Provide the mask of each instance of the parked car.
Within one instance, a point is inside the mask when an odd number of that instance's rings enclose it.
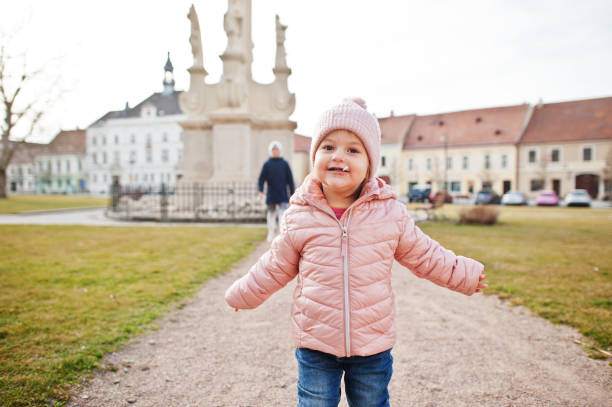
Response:
[[[446,194],[444,202],[447,203],[452,203],[453,201],[453,197],[447,192],[442,190],[434,193],[430,193],[429,196],[429,202],[434,202],[434,201],[436,198],[436,196],[443,193]]]
[[[428,198],[431,192],[431,189],[429,185],[418,186],[414,185],[408,195],[409,202],[425,202]]]
[[[527,199],[525,195],[521,192],[519,191],[508,191],[502,196],[501,200],[501,204],[504,205],[527,205]]]
[[[536,204],[539,206],[557,206],[559,203],[559,198],[555,192],[551,190],[542,190],[538,195],[536,200]]]
[[[583,189],[576,189],[571,191],[565,196],[564,201],[565,206],[585,206],[590,207],[591,203],[591,198],[587,191]]]
[[[482,190],[478,192],[476,197],[475,204],[499,204],[501,200],[500,196],[498,194],[491,190]]]

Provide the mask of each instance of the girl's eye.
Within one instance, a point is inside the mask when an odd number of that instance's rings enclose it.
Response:
[[[324,144],[323,149],[329,151],[333,150],[333,147],[330,145],[325,145]]]
[[[350,148],[348,151],[351,153],[355,154],[359,153],[359,150],[358,150],[354,148]]]

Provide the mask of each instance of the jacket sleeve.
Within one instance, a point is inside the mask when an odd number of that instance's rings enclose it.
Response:
[[[267,161],[262,167],[260,174],[258,178],[258,190],[263,193],[264,187],[264,182],[266,181],[267,177]]]
[[[270,249],[260,257],[256,264],[252,266],[247,274],[233,283],[226,291],[225,300],[231,307],[239,309],[252,309],[262,304],[267,298],[290,282],[298,273],[299,252],[294,248],[287,230],[283,227],[280,235],[273,242]]]
[[[295,190],[294,181],[291,169],[288,163],[286,163],[286,165],[287,179],[290,191],[289,192],[289,196],[291,196],[294,194]]]
[[[472,295],[475,291],[479,282],[479,277],[485,268],[482,264],[472,259],[461,256],[456,256],[453,252],[442,247],[439,243],[428,236],[417,227],[411,217],[406,213],[402,219],[403,229],[395,254],[396,261],[408,268],[418,277],[427,279],[436,284],[467,295]]]

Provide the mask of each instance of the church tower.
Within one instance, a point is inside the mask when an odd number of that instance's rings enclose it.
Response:
[[[173,66],[170,59],[170,53],[168,52],[167,60],[164,67],[163,91],[162,94],[167,95],[172,94],[174,91],[175,82],[173,74]]]

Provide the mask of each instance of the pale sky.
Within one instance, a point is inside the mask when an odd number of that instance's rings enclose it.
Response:
[[[288,63],[293,72],[289,79],[289,90],[297,95],[296,110],[290,118],[298,123],[297,133],[310,135],[318,114],[347,96],[359,96],[366,100],[369,110],[381,117],[394,114],[426,114],[525,103],[550,102],[612,96],[612,2],[604,0],[463,1],[319,0],[252,0],[254,53],[253,74],[255,80],[264,84],[272,81],[275,50],[275,13],[287,27],[285,43]],[[193,63],[189,42],[190,24],[186,14],[193,2],[200,18],[207,82],[218,82],[222,68],[219,56],[224,51],[227,39],[223,27],[223,15],[227,8],[227,0],[146,0],[53,0],[1,0],[0,32],[11,37],[10,49],[26,55],[28,66],[39,68],[42,64],[49,75],[54,74],[65,92],[62,100],[49,107],[42,138],[50,139],[59,129],[84,128],[108,111],[121,109],[127,100],[132,107],[151,94],[162,90],[163,68],[168,50],[173,63],[177,90],[186,90],[189,83],[186,69]]]

